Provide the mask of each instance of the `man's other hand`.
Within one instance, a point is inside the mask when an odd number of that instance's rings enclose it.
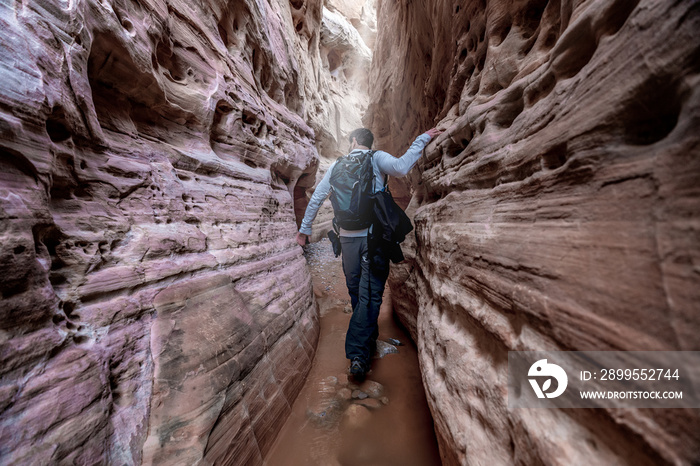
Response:
[[[434,138],[439,135],[443,133],[446,130],[436,128],[432,128],[425,132],[432,138]]]
[[[296,236],[296,240],[299,245],[302,246],[308,244],[308,235],[298,232]]]

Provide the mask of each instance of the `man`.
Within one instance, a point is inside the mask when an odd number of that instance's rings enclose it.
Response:
[[[341,228],[339,234],[341,243],[342,263],[353,311],[346,337],[345,346],[346,356],[351,362],[350,373],[359,381],[363,380],[370,366],[370,359],[378,334],[377,320],[387,277],[389,272],[389,259],[380,245],[368,245],[368,234],[372,227],[359,230],[346,230]],[[373,154],[372,163],[374,175],[373,190],[378,191],[384,188],[386,175],[401,177],[405,176],[419,159],[424,148],[430,140],[444,131],[433,128],[417,138],[405,154],[400,159],[382,151],[377,151]],[[330,182],[331,174],[336,165],[334,161],[312,195],[296,239],[299,245],[305,245],[311,232],[311,226],[322,203],[326,200],[331,188]],[[359,128],[350,133],[349,137],[351,154],[358,151],[366,152],[371,149],[374,137],[369,129]]]

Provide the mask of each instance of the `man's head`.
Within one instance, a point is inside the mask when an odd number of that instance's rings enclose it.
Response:
[[[374,137],[372,133],[369,129],[363,128],[358,128],[350,133],[348,137],[350,143],[352,144],[355,139],[357,144],[368,148],[372,147]]]

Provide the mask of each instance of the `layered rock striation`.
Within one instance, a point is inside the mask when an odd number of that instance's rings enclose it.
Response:
[[[400,154],[418,133],[436,124],[448,130],[429,145],[409,184],[413,195],[409,209],[417,230],[404,246],[407,262],[393,269],[390,281],[396,311],[417,342],[424,380],[445,464],[656,464],[697,462],[700,442],[697,412],[678,410],[507,410],[507,355],[509,350],[697,350],[700,327],[700,156],[700,46],[697,40],[700,18],[697,2],[532,0],[512,2],[484,1],[380,2],[378,35],[370,84],[370,108],[366,123],[374,130],[379,147]]]
[[[0,4],[0,76],[0,268],[0,461],[4,464],[107,463],[130,464],[260,464],[286,417],[312,360],[319,329],[307,265],[294,239],[299,212],[305,208],[305,191],[314,184],[319,158],[317,141],[340,94],[327,99],[330,79],[324,73],[321,42],[322,4],[317,0],[270,1],[59,0],[51,2],[28,0]]]

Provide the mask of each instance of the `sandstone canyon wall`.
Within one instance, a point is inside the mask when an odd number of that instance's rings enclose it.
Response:
[[[128,464],[260,464],[310,368],[319,330],[306,262],[294,240],[297,217],[305,206],[305,191],[314,184],[320,149],[335,153],[337,108],[348,96],[339,89],[331,96],[332,79],[327,57],[338,45],[321,44],[322,4],[319,0],[268,1],[90,0],[14,0],[0,3],[0,132],[0,376],[0,464],[99,463]]]
[[[404,245],[407,262],[393,269],[390,281],[395,309],[417,342],[425,386],[445,464],[696,464],[700,459],[700,431],[695,410],[508,410],[506,396],[508,350],[700,350],[700,87],[700,4],[694,1],[624,0],[469,0],[393,2],[378,2],[378,35],[370,83],[370,108],[366,123],[375,131],[377,146],[399,155],[418,133],[437,124],[448,130],[429,145],[410,180],[413,196],[408,211],[414,217],[416,232]]]

